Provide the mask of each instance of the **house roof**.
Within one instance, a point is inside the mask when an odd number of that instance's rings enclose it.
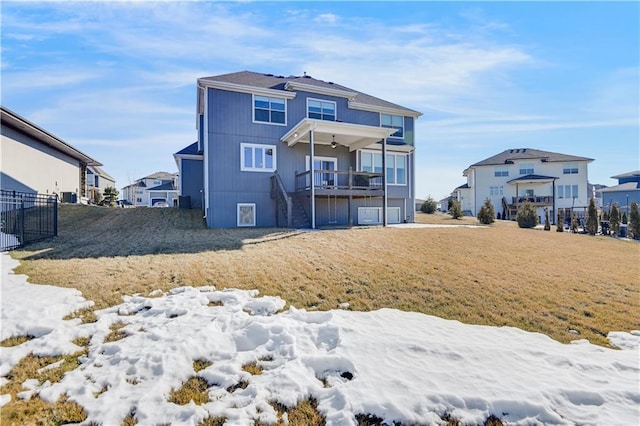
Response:
[[[597,190],[597,192],[606,193],[613,192],[636,191],[640,189],[640,182],[628,182],[622,184],[608,187]]]
[[[150,175],[144,177],[141,179],[148,179],[167,180],[173,180],[175,176],[175,174],[161,171],[160,172],[156,172]]]
[[[637,171],[633,171],[629,172],[614,176],[610,177],[613,179],[621,179],[625,178],[638,177],[640,178],[640,170],[635,170]]]
[[[93,173],[104,178],[113,182],[115,182],[115,179],[107,173],[100,167],[96,166],[89,166],[88,169]]]
[[[351,108],[382,112],[397,113],[408,116],[419,117],[422,113],[349,88],[338,84],[317,79],[307,75],[299,76],[279,76],[248,71],[243,71],[221,75],[199,78],[199,83],[205,85],[213,83],[224,83],[230,85],[228,90],[247,88],[256,88],[279,92],[302,91],[318,92],[330,95],[348,98]]]
[[[506,182],[510,184],[513,183],[538,183],[552,181],[558,179],[558,177],[538,175],[534,174],[529,174],[510,180]]]
[[[182,149],[174,154],[175,155],[199,155],[200,153],[198,149],[198,143],[197,141],[193,143]]]
[[[566,162],[585,161],[590,162],[594,159],[589,158],[552,152],[526,148],[520,148],[518,149],[508,149],[499,154],[493,156],[471,165],[470,167],[478,166],[497,165],[509,164],[517,160],[540,160],[544,162]]]
[[[163,191],[174,190],[176,189],[173,183],[174,182],[164,182],[163,184],[150,188],[147,189],[147,191]]]
[[[8,126],[41,142],[87,165],[98,166],[102,165],[101,163],[68,144],[68,143],[31,122],[4,106],[0,106],[1,113],[0,115],[2,126]]]

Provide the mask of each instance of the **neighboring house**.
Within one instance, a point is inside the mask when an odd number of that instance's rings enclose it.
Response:
[[[172,207],[178,205],[178,185],[177,187],[178,174],[163,172],[157,172],[137,180],[132,184],[122,188],[121,199],[128,201],[134,206],[146,206],[150,207],[157,206],[168,206]]]
[[[102,164],[50,133],[7,108],[2,105],[1,110],[1,145],[0,150],[1,156],[0,165],[1,189],[30,193],[55,194],[61,197],[64,201],[79,202],[83,199],[87,200],[88,194],[87,173],[89,167],[96,167]]]
[[[175,154],[181,176],[181,196],[190,197],[192,206],[202,206],[208,227],[221,228],[251,226],[265,227],[274,226],[305,227],[384,223],[413,221],[415,212],[414,195],[414,168],[415,120],[421,113],[331,82],[321,81],[306,75],[285,77],[245,71],[198,79],[197,114],[198,141]]]
[[[630,207],[632,202],[640,203],[640,170],[634,171],[614,176],[611,177],[618,180],[618,185],[604,188],[596,191],[602,195],[602,207],[605,211],[609,211],[613,203],[617,203],[618,207],[621,212],[630,212]]]
[[[111,187],[115,188],[115,179],[108,174],[101,168],[97,166],[87,166],[87,180],[88,196],[92,202],[102,199],[104,195],[104,191],[107,187]]]
[[[462,174],[467,178],[467,183],[455,189],[456,198],[461,202],[462,209],[475,217],[486,199],[490,199],[497,214],[506,219],[515,219],[517,211],[525,201],[532,202],[536,208],[540,219],[544,221],[544,209],[548,207],[551,221],[555,224],[558,212],[565,218],[570,217],[573,210],[580,217],[585,216],[591,194],[588,193],[588,165],[593,159],[577,156],[526,148],[522,149],[510,149],[469,166]]]

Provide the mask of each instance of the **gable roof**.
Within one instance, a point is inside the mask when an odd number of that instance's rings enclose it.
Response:
[[[640,170],[635,170],[637,171],[633,171],[629,172],[614,176],[610,177],[613,179],[619,179],[636,177],[640,177]]]
[[[508,149],[499,154],[493,156],[472,165],[470,167],[478,166],[497,165],[510,164],[517,160],[540,160],[544,162],[566,162],[585,161],[590,162],[595,160],[589,158],[534,149],[526,148],[521,148],[519,149]]]
[[[67,143],[61,139],[33,123],[4,106],[0,106],[0,115],[2,126],[7,126],[40,142],[53,148],[58,151],[63,153],[87,165],[98,166],[103,164],[85,154]]]
[[[174,154],[175,155],[197,155],[201,154],[198,150],[198,143],[197,141],[193,143],[182,149]]]
[[[283,95],[287,92],[296,91],[307,91],[348,98],[350,108],[380,112],[399,113],[406,116],[419,117],[422,113],[343,86],[335,83],[316,79],[308,75],[298,76],[279,76],[248,71],[242,71],[217,76],[205,77],[198,79],[199,85],[215,87],[230,90],[238,90],[254,88],[278,92]]]
[[[174,190],[176,189],[173,183],[174,182],[165,182],[160,185],[150,188],[147,189],[147,191],[161,191]]]
[[[175,174],[170,173],[161,171],[160,172],[156,172],[150,175],[144,177],[141,179],[148,179],[167,180],[173,180],[175,176]]]

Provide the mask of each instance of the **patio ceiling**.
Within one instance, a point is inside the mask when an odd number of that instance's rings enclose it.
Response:
[[[347,146],[350,151],[361,149],[378,142],[386,138],[395,133],[397,129],[348,123],[304,118],[282,137],[281,141],[286,142],[288,146],[292,146],[300,142],[305,143],[309,143],[309,135],[312,130],[314,135],[314,144],[331,145],[334,135],[336,143],[340,146]]]

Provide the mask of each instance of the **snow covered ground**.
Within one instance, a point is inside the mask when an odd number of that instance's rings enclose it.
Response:
[[[0,374],[2,383],[12,367],[26,354],[51,355],[74,353],[80,350],[71,340],[83,336],[92,336],[88,355],[82,359],[82,365],[55,384],[27,380],[19,397],[27,399],[37,392],[43,400],[55,401],[64,393],[87,409],[89,421],[118,425],[134,406],[138,424],[196,424],[207,416],[225,416],[231,425],[253,425],[254,419],[273,423],[277,416],[269,402],[276,401],[289,406],[313,396],[318,402],[318,409],[332,425],[354,425],[356,414],[373,414],[388,423],[435,424],[447,413],[465,423],[479,424],[492,414],[511,424],[638,424],[640,417],[640,331],[610,333],[610,341],[625,350],[606,349],[581,340],[565,346],[544,335],[507,327],[473,326],[421,314],[388,309],[371,312],[309,312],[293,308],[280,313],[286,302],[278,297],[260,297],[256,291],[224,290],[185,287],[148,297],[130,296],[119,306],[98,312],[98,322],[83,325],[77,320],[61,320],[64,315],[90,304],[76,290],[29,284],[25,276],[11,273],[18,263],[2,253],[1,292],[1,338],[28,334],[36,337],[16,347],[0,348]],[[210,403],[178,405],[167,401],[169,392],[196,374],[209,382]],[[125,339],[104,344],[111,324],[124,321]],[[241,368],[254,360],[264,369],[262,375],[252,375]],[[192,363],[199,358],[213,363],[207,368],[195,374]],[[226,390],[244,380],[249,385],[231,392]],[[0,405],[8,403],[10,395],[2,395]]]

